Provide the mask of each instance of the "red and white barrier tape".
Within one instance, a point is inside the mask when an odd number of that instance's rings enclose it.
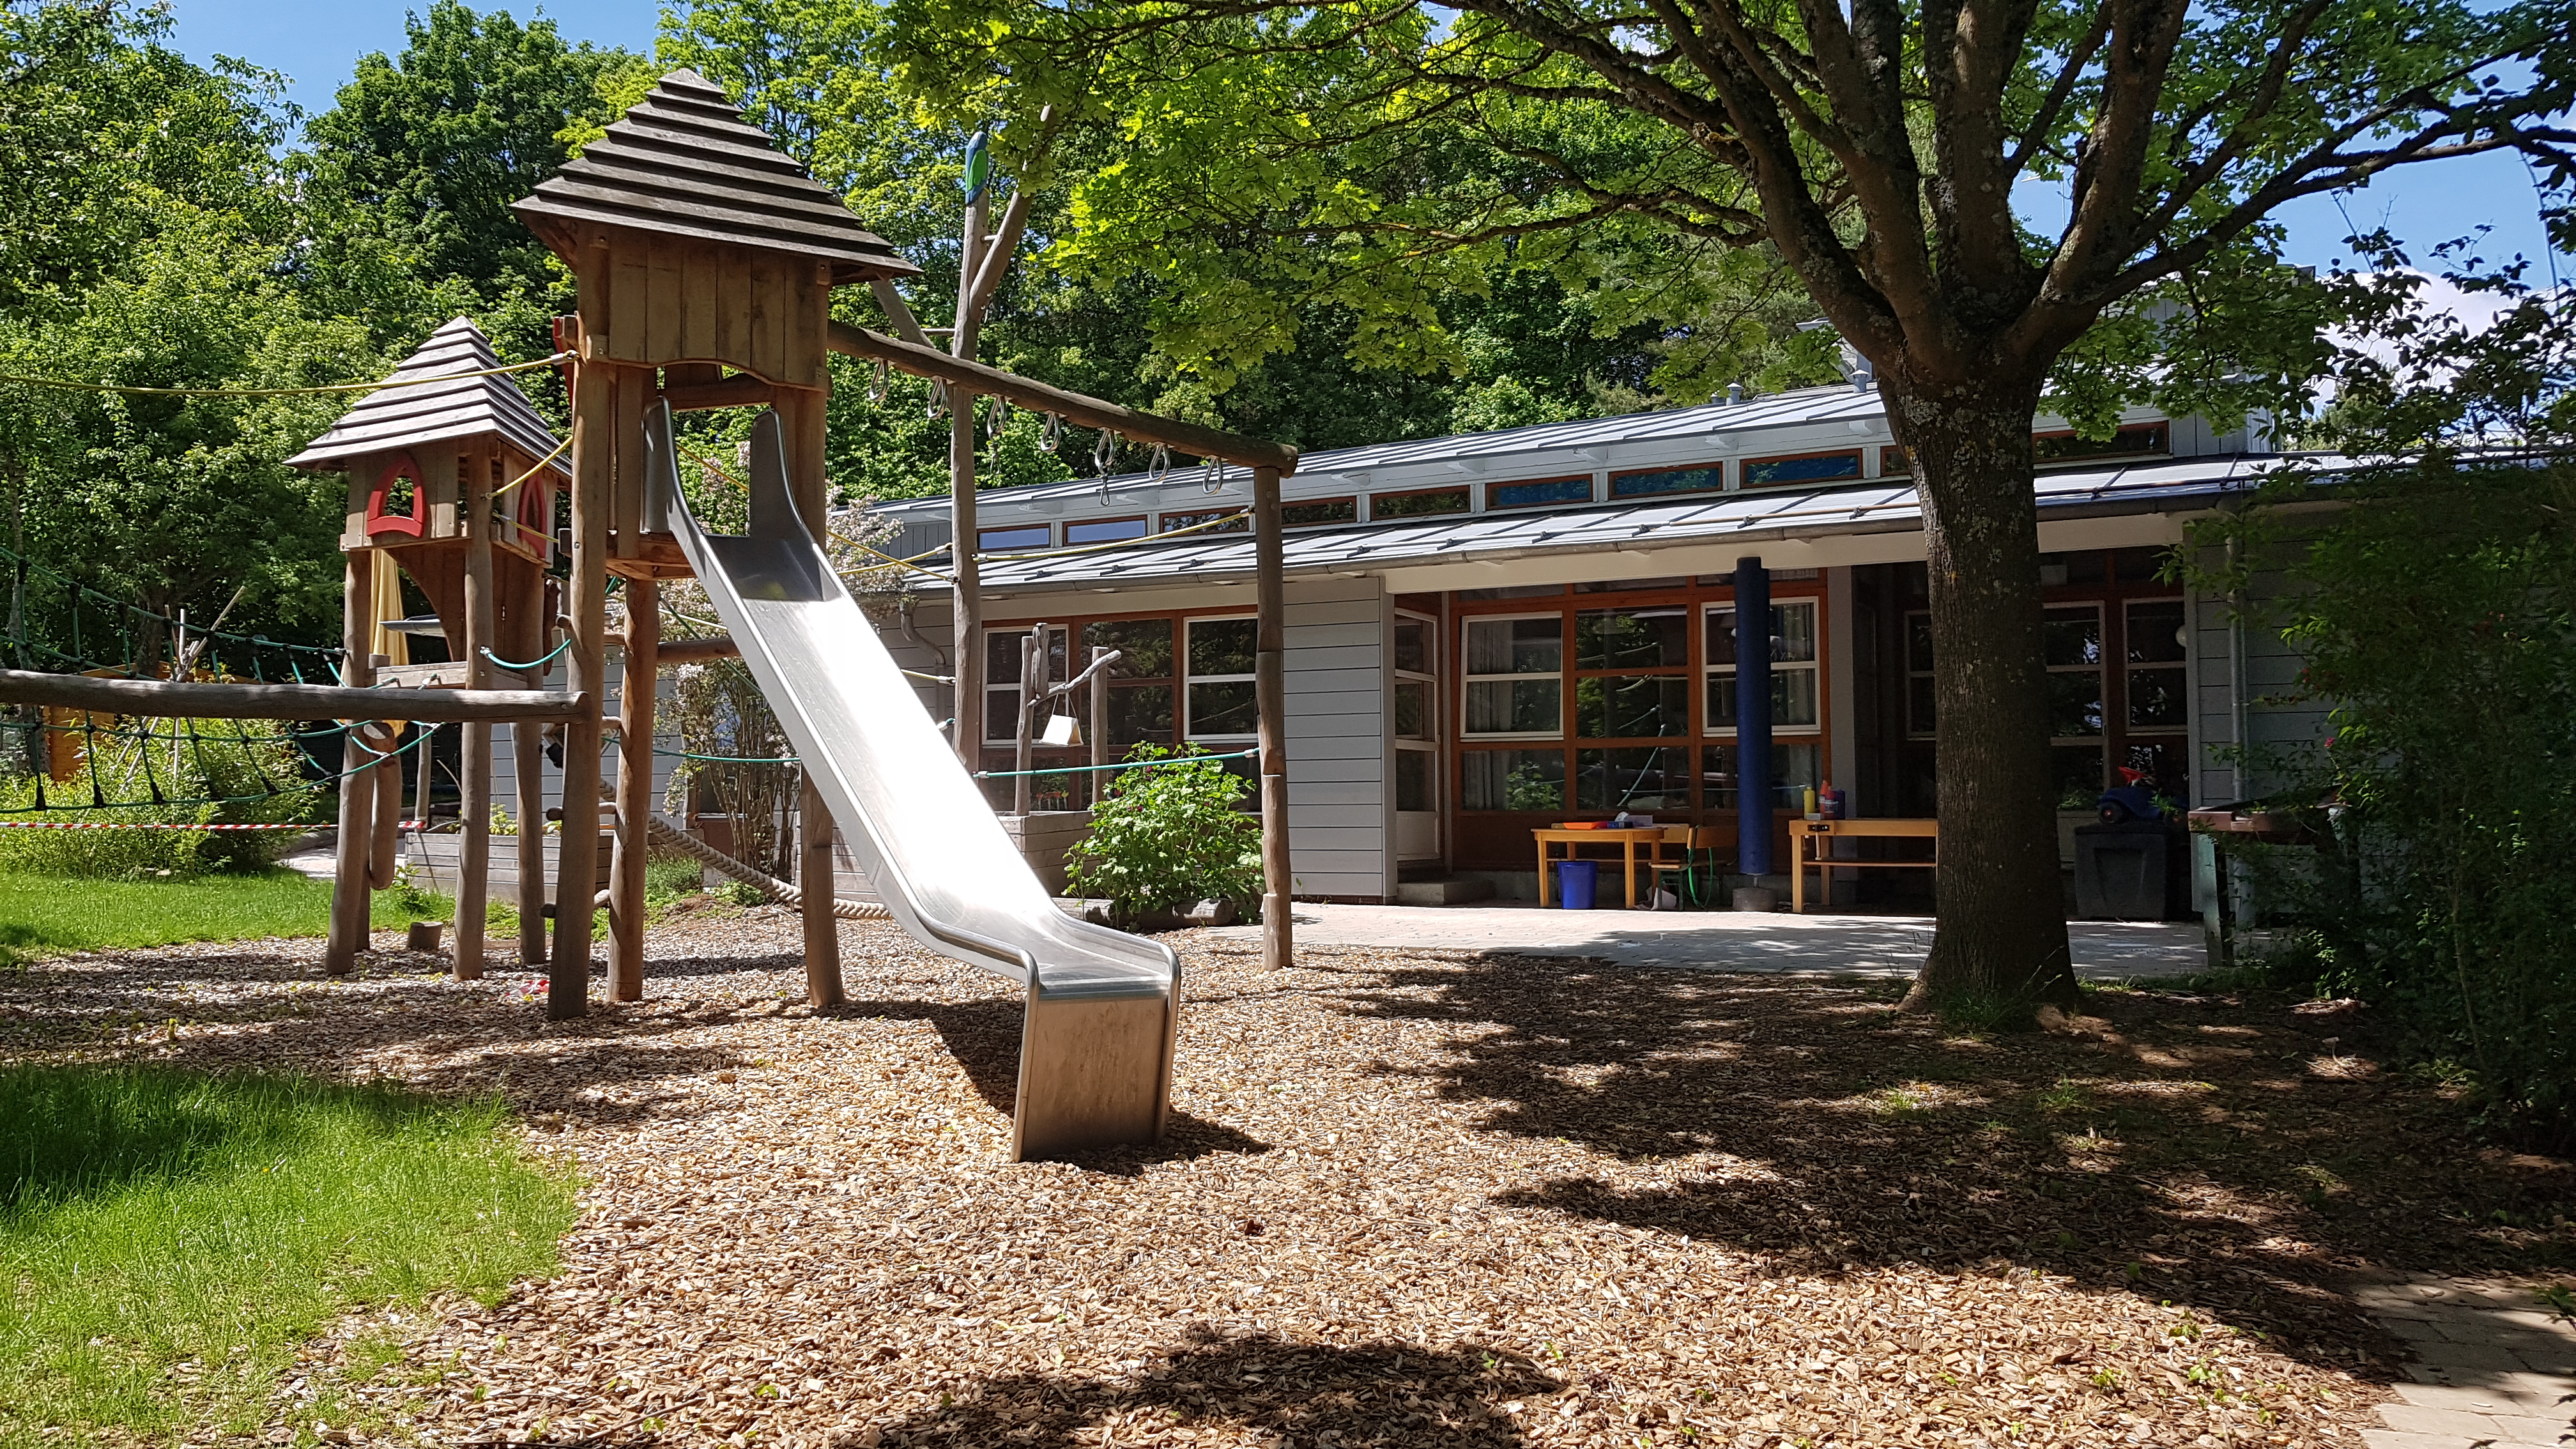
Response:
[[[0,829],[105,830],[179,830],[224,831],[290,830],[307,832],[322,828],[311,824],[187,824],[132,822],[48,822],[0,821]],[[430,822],[421,821],[399,821],[398,829],[419,830]]]

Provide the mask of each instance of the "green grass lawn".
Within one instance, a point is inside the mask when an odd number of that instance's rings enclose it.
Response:
[[[0,872],[0,959],[69,951],[132,948],[189,941],[250,939],[267,936],[319,936],[327,933],[331,886],[285,869],[169,880],[96,880]],[[373,925],[384,929],[452,913],[452,902],[435,895],[395,890],[374,893]]]
[[[0,1067],[0,1446],[163,1438],[191,1425],[220,1424],[237,1433],[256,1426],[268,1391],[304,1339],[353,1303],[411,1303],[442,1289],[493,1297],[515,1279],[552,1270],[556,1241],[575,1218],[570,1174],[529,1160],[502,1132],[498,1103],[441,1101],[390,1087],[341,1087],[293,1077],[213,1076],[147,1066],[76,1064]]]

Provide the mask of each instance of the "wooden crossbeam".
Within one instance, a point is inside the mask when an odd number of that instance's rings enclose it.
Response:
[[[434,689],[377,689],[287,684],[176,683],[158,680],[107,678],[0,669],[0,704],[34,704],[135,717],[265,719],[399,719],[430,723],[475,721],[566,720],[587,717],[592,704],[587,694],[516,690]]]

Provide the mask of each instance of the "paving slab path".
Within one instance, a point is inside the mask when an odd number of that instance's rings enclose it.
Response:
[[[1298,903],[1293,914],[1300,943],[1389,949],[1440,949],[1597,957],[1628,965],[1741,972],[1823,972],[1908,977],[1918,971],[1933,939],[1931,917],[1896,915],[1542,909],[1533,905],[1379,906]],[[2079,975],[2096,980],[2163,978],[2193,974],[2207,969],[2201,930],[2197,923],[2085,921],[2068,927]],[[1233,927],[1214,934],[1255,940],[1258,927]]]
[[[2395,1385],[2400,1400],[2377,1409],[2386,1427],[2363,1431],[2369,1449],[2476,1449],[2480,1446],[2562,1446],[2576,1443],[2576,1323],[2550,1311],[2530,1289],[2502,1282],[2415,1276],[2356,1288],[2355,1298],[2414,1351],[2414,1360],[2403,1367],[2408,1380]]]

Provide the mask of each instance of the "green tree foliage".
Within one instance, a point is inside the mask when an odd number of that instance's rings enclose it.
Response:
[[[1194,745],[1174,750],[1142,743],[1127,756],[1130,761],[1169,760],[1175,762],[1115,773],[1092,808],[1090,833],[1068,851],[1069,881],[1076,893],[1110,899],[1114,915],[1123,922],[1205,900],[1257,901],[1262,889],[1259,822],[1236,807],[1243,794],[1243,782]]]
[[[314,236],[305,285],[330,312],[365,318],[385,347],[404,347],[459,311],[476,314],[505,356],[520,360],[550,351],[546,319],[572,307],[570,283],[548,251],[508,209],[567,160],[572,136],[614,117],[608,106],[619,83],[642,71],[638,56],[564,41],[551,19],[521,24],[501,10],[480,14],[456,0],[437,0],[425,15],[407,16],[404,51],[363,55],[332,107],[307,125],[301,165],[305,219]]]
[[[2476,286],[2513,293],[2499,321],[2479,335],[2410,306],[2418,275],[2390,271],[2376,289],[2379,348],[2346,359],[2339,400],[2319,429],[2364,457],[2423,451],[2409,464],[2304,469],[2267,485],[2249,509],[2198,525],[2195,542],[2234,545],[2235,572],[2212,567],[2199,581],[2212,588],[2242,587],[2246,570],[2283,567],[2291,586],[2249,624],[2277,629],[2308,661],[2285,706],[2332,710],[2329,748],[2268,763],[2287,770],[2290,799],[2317,806],[2324,844],[2256,861],[2267,894],[2299,920],[2302,950],[2275,964],[2305,983],[2387,1008],[2421,1058],[2465,1068],[2499,1119],[2562,1147],[2576,1120],[2576,813],[2576,514],[2576,301],[2561,291],[2531,294],[2493,277]]]
[[[2056,0],[2001,6],[1703,0],[1639,7],[1581,1],[1148,0],[1058,7],[1041,0],[894,0],[888,57],[933,115],[1005,115],[1005,137],[1031,135],[1039,113],[1092,128],[1104,150],[1072,186],[1056,259],[1078,277],[1142,271],[1156,283],[1155,345],[1175,367],[1223,380],[1294,344],[1308,306],[1325,298],[1354,316],[1354,353],[1391,366],[1443,367],[1458,345],[1434,301],[1507,272],[1541,271],[1572,294],[1625,281],[1630,306],[1677,330],[1720,315],[1693,287],[1746,252],[1774,257],[1876,375],[1924,493],[1939,715],[1978,726],[1949,732],[1939,751],[1941,925],[1914,999],[2072,1003],[2076,991],[2062,914],[2050,792],[2030,423],[2054,377],[2087,428],[2107,428],[2116,398],[2151,394],[2224,413],[2266,390],[2288,404],[2325,357],[2311,342],[2327,302],[2272,257],[2265,217],[2291,198],[2352,187],[2406,162],[2520,147],[2564,169],[2576,138],[2549,123],[2576,94],[2562,7],[2538,1],[2485,9],[2459,0]],[[2029,185],[2060,189],[2068,214],[2042,233],[2014,205]]]
[[[231,60],[201,68],[165,45],[172,23],[168,10],[121,3],[62,4],[62,0],[10,0],[0,7],[0,312],[17,315],[76,304],[80,291],[122,264],[156,229],[192,209],[230,215],[250,236],[275,243],[288,237],[292,219],[271,152],[286,136],[292,114],[278,102],[279,77]]]
[[[1116,136],[1091,113],[1035,142],[1036,125],[1001,138],[1004,172],[1033,189],[1031,218],[1018,261],[982,332],[986,361],[1082,391],[1315,449],[1635,411],[1757,377],[1774,386],[1831,378],[1830,343],[1795,331],[1813,312],[1773,268],[1707,247],[1685,265],[1639,276],[1610,265],[1576,287],[1545,273],[1474,278],[1471,285],[1427,290],[1422,300],[1443,350],[1428,374],[1393,366],[1366,314],[1326,289],[1294,299],[1292,338],[1227,373],[1181,366],[1157,338],[1183,299],[1143,252],[1077,265],[1075,194],[1085,179],[1116,163]],[[978,125],[1004,118],[999,107],[925,108],[889,66],[900,45],[886,10],[864,0],[700,0],[668,16],[659,60],[693,67],[736,94],[753,117],[925,271],[907,300],[932,325],[953,314],[963,201],[957,182],[965,142]],[[945,427],[918,421],[927,395],[899,379],[853,470],[872,497],[910,496],[944,487]],[[1034,481],[1088,470],[1091,438],[1067,443],[1068,467],[1050,470],[1008,436],[987,484]],[[1668,327],[1639,302],[1684,277],[1700,297],[1722,297],[1685,328]],[[883,326],[863,300],[852,317]]]

